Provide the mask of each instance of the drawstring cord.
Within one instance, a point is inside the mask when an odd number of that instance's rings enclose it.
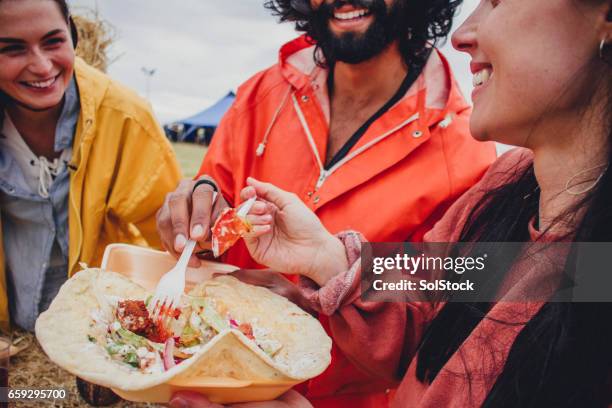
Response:
[[[255,154],[259,157],[263,156],[268,140],[270,134],[274,124],[276,121],[280,113],[284,107],[287,101],[292,89],[292,85],[289,85],[288,89],[281,103],[275,112],[271,121],[265,133],[262,142],[258,146]]]
[[[38,194],[43,198],[49,198],[49,190],[52,183],[55,178],[64,170],[65,162],[62,157],[54,159],[53,162],[49,162],[46,158],[41,156],[37,159],[38,161],[39,173],[38,179],[39,183],[38,188]]]

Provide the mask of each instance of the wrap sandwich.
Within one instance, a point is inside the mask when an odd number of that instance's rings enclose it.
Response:
[[[95,384],[111,388],[126,399],[153,402],[167,402],[172,393],[180,389],[191,389],[206,393],[213,401],[222,403],[271,398],[269,393],[246,392],[218,393],[219,389],[271,385],[278,395],[293,385],[318,375],[330,364],[331,341],[318,321],[292,303],[264,288],[245,284],[230,276],[220,276],[200,284],[184,296],[180,309],[164,328],[156,326],[149,317],[145,306],[151,294],[122,275],[97,269],[84,269],[65,283],[47,311],[41,314],[36,323],[36,335],[43,349],[52,361],[73,374]]]

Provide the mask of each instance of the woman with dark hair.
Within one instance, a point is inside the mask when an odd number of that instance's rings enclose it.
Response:
[[[115,241],[160,246],[155,229],[155,212],[162,204],[165,194],[174,188],[181,175],[172,151],[147,104],[131,92],[75,57],[76,32],[65,0],[0,0],[0,204],[2,227],[2,255],[0,259],[0,322],[11,322],[32,331],[38,314],[46,309],[64,281],[77,271],[81,262],[94,266],[99,265],[105,246]]]
[[[302,288],[316,310],[330,316],[331,331],[340,346],[363,370],[401,383],[393,403],[399,407],[609,407],[612,401],[612,303],[582,303],[558,302],[549,297],[541,301],[469,303],[387,303],[365,302],[359,299],[360,265],[360,239],[356,232],[331,236],[297,198],[269,184],[251,180],[241,194],[244,199],[256,194],[264,201],[254,206],[249,217],[255,229],[246,242],[257,262],[304,276]],[[490,140],[522,146],[500,157],[481,181],[458,200],[425,238],[431,242],[612,242],[612,46],[612,3],[608,0],[484,0],[453,37],[454,47],[471,55],[474,78],[472,133],[478,140]],[[531,260],[518,253],[504,273],[507,280],[525,277]],[[601,276],[610,273],[606,264],[587,273]],[[299,406],[306,401],[293,400],[287,405]]]

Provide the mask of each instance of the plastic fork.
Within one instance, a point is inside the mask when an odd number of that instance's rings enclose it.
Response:
[[[194,240],[188,240],[176,265],[161,278],[158,284],[154,295],[149,304],[149,312],[154,320],[162,319],[162,323],[166,326],[168,318],[172,316],[175,309],[179,304],[185,288],[185,275],[188,263],[196,244]]]
[[[256,196],[253,197],[247,200],[242,204],[241,205],[237,212],[237,216],[242,217],[240,218],[245,218],[255,202],[256,202],[257,198]]]

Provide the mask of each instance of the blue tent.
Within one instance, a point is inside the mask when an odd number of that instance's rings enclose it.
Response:
[[[177,125],[182,125],[182,131],[174,137],[178,140],[186,142],[192,142],[196,141],[209,143],[215,130],[223,116],[235,100],[235,93],[230,91],[227,95],[205,110],[198,113],[190,117],[176,122],[172,124],[174,126],[165,126],[168,134],[171,128],[177,129]],[[203,132],[199,132],[203,135],[204,140],[196,140],[197,132],[198,129],[203,129]]]

